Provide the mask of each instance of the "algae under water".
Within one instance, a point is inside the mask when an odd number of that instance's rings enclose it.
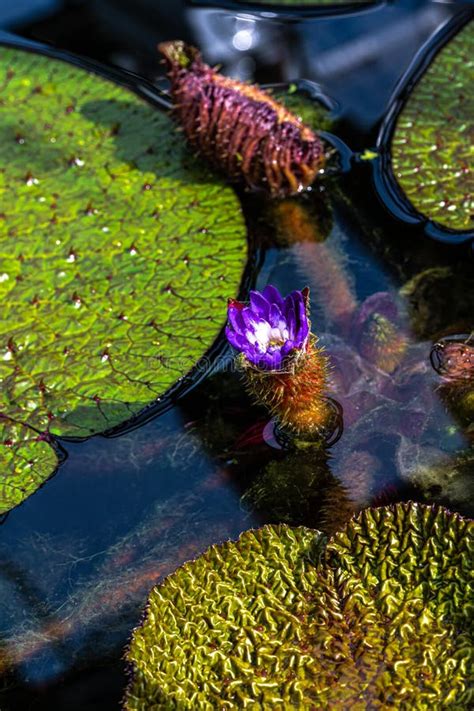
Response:
[[[245,530],[271,521],[310,526],[331,534],[364,506],[409,500],[440,503],[467,516],[474,516],[473,381],[434,370],[430,356],[435,342],[468,341],[473,329],[474,291],[471,247],[427,240],[422,226],[400,223],[379,203],[372,185],[370,161],[355,161],[349,171],[329,177],[308,195],[275,203],[240,191],[253,257],[252,283],[260,289],[271,282],[284,293],[306,285],[311,288],[312,324],[332,362],[330,394],[343,406],[345,431],[334,447],[316,452],[269,447],[263,434],[269,415],[251,403],[225,352],[211,371],[160,415],[117,437],[96,436],[84,442],[62,442],[68,456],[56,475],[4,519],[0,531],[0,658],[2,711],[37,709],[118,709],[125,682],[122,654],[152,586],[212,544],[236,537]],[[328,19],[305,17],[297,23],[205,7],[179,8],[180,35],[199,44],[210,62],[223,62],[227,71],[254,72],[262,83],[301,78],[316,81],[337,103],[335,124],[328,129],[357,151],[375,145],[378,125],[387,108],[390,93],[420,47],[457,9],[428,3],[404,2]],[[177,23],[155,8],[153,34],[142,9],[126,10],[111,15],[87,14],[96,34],[78,36],[77,17],[68,9],[47,20],[14,28],[23,36],[52,41],[55,45],[109,63],[121,63],[151,78],[164,73],[148,46],[176,36]],[[361,59],[357,36],[383,37],[388,22],[400,28],[408,20],[418,29],[394,48],[389,62],[380,43],[377,57]],[[124,31],[129,12],[142,33],[142,44]],[[248,55],[235,47],[253,33],[259,42]],[[353,49],[352,59],[343,70],[337,43]],[[212,41],[216,31],[233,51],[217,51]],[[277,35],[281,41],[279,57],[269,51]],[[324,56],[333,63],[324,70]]]

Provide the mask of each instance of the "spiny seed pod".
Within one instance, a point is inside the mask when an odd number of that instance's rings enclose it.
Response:
[[[225,77],[204,63],[198,50],[179,41],[161,43],[158,48],[167,60],[175,113],[190,143],[212,163],[234,181],[244,180],[249,187],[265,189],[273,196],[284,196],[298,193],[312,184],[325,161],[323,144],[317,135],[298,118],[260,88]]]
[[[248,390],[256,401],[264,405],[285,430],[303,438],[321,435],[333,415],[324,394],[327,383],[328,360],[316,343],[317,339],[313,337],[309,341],[305,352],[294,361],[294,368],[287,372],[274,372],[270,373],[254,368],[241,356],[240,361],[245,371]]]
[[[474,344],[471,336],[448,338],[438,342],[433,346],[430,357],[433,367],[443,379],[438,391],[444,401],[463,427],[467,426],[473,432],[474,410]]]
[[[268,285],[261,293],[253,290],[250,294],[250,306],[234,300],[229,302],[228,315],[229,321],[226,331],[227,340],[240,351],[239,362],[245,373],[247,388],[256,401],[265,406],[285,430],[303,439],[319,438],[333,418],[334,412],[324,393],[327,382],[328,359],[317,345],[317,338],[310,333],[310,326],[307,313],[309,304],[309,290],[293,291],[284,299],[275,287]]]

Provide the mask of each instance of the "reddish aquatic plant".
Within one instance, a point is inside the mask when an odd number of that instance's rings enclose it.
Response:
[[[474,381],[474,341],[470,336],[463,339],[447,339],[437,342],[433,347],[431,353],[431,361],[435,370],[446,379],[450,381],[461,381],[465,380]]]
[[[354,316],[352,326],[359,352],[366,360],[387,373],[393,373],[401,363],[408,347],[408,337],[406,331],[402,328],[399,310],[392,296],[386,292],[376,292],[367,298]]]
[[[283,196],[298,193],[312,184],[325,161],[323,144],[317,135],[298,118],[260,88],[225,77],[204,63],[198,50],[179,41],[160,43],[159,49],[167,61],[175,114],[191,144],[204,156],[233,180],[243,180],[251,187],[263,188],[273,196]]]
[[[467,427],[467,434],[471,440],[474,433],[474,342],[471,336],[450,337],[439,341],[433,346],[430,357],[433,368],[443,377],[439,388],[439,392],[443,400],[456,418],[462,425]]]

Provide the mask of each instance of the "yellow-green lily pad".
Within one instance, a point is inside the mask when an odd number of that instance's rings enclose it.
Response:
[[[1,469],[0,482],[0,515],[5,513],[19,504],[38,489],[41,484],[54,473],[58,464],[58,460],[55,450],[50,443],[40,438],[37,432],[23,425],[11,421],[5,418],[0,418],[0,465]]]
[[[127,88],[67,62],[11,47],[0,48],[0,290],[3,312],[0,340],[0,413],[6,444],[0,499],[0,511],[8,510],[34,491],[56,468],[56,456],[47,441],[34,441],[38,434],[84,437],[118,427],[161,398],[197,365],[207,367],[205,358],[226,320],[226,297],[238,294],[247,258],[246,229],[237,195],[190,154],[168,115]]]
[[[116,427],[162,396],[206,354],[226,320],[226,298],[238,292],[247,256],[245,226],[239,202],[234,192],[191,156],[168,116],[127,89],[103,77],[64,62],[17,49],[0,49],[0,285],[3,313],[0,349],[1,411],[9,417],[55,435],[85,436]]]
[[[392,507],[365,510],[328,541],[315,530],[278,525],[245,532],[237,541],[211,547],[204,555],[182,567],[152,591],[144,621],[134,633],[127,656],[133,675],[125,700],[126,711],[143,711],[154,708],[178,709],[289,708],[347,709],[386,708],[468,708],[472,705],[473,629],[472,553],[474,545],[474,523],[443,509],[413,504],[399,504]]]

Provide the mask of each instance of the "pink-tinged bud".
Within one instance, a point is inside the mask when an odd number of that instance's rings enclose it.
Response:
[[[319,137],[296,116],[258,87],[227,78],[203,62],[198,50],[179,41],[161,43],[158,48],[167,60],[175,115],[183,127],[188,140],[196,149],[233,181],[244,181],[249,187],[264,189],[273,196],[286,196],[300,192],[311,185],[325,162],[324,147]]]

